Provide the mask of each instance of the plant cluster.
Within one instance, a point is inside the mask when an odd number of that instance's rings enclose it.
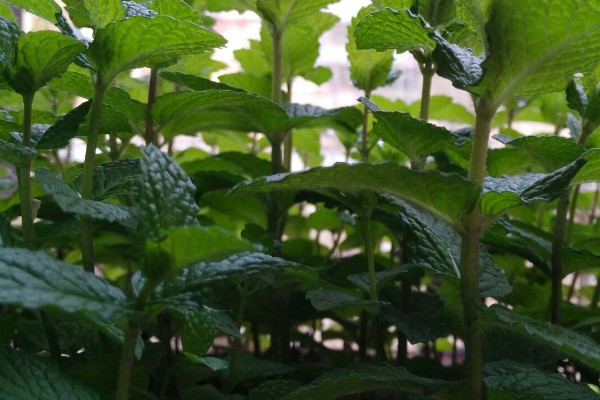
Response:
[[[600,362],[598,263],[600,259],[597,182],[600,178],[600,2],[572,0],[376,0],[361,10],[349,26],[347,50],[353,84],[364,93],[355,106],[330,109],[293,103],[293,86],[299,76],[320,85],[333,77],[329,69],[316,65],[320,37],[339,20],[323,9],[337,0],[64,0],[64,9],[52,0],[5,0],[0,5],[0,395],[4,399],[283,399],[511,399],[578,400],[597,399]],[[206,11],[254,11],[262,20],[261,38],[235,53],[243,71],[207,79],[224,65],[211,59],[213,49],[227,45]],[[394,53],[411,52],[423,76],[422,98],[411,105],[377,96],[375,90],[394,81],[400,74],[392,69]],[[334,132],[347,151],[347,162],[323,168],[318,137],[325,131]],[[430,95],[435,73],[472,95],[474,114],[446,97]],[[15,17],[25,10],[42,18],[58,29],[23,33]],[[554,126],[548,134],[525,136],[517,131],[515,121],[542,121]],[[174,143],[180,135],[200,136],[213,152],[192,148],[175,152]],[[76,137],[85,141],[85,160],[80,164],[67,155]],[[291,174],[291,155],[298,154],[308,169]],[[150,70],[148,79],[132,79],[130,71],[144,66]],[[462,123],[466,128],[453,131],[428,120]],[[497,148],[489,149],[490,131],[498,127]],[[79,29],[91,27],[92,39],[85,38]],[[331,339],[343,343],[337,348],[326,345]]]

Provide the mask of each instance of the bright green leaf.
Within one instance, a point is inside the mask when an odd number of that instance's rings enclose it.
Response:
[[[56,14],[61,14],[61,8],[55,1],[51,0],[2,0],[8,3],[23,9],[53,23],[57,22],[56,21]]]
[[[306,0],[302,1],[292,0],[257,0],[256,3],[257,10],[262,17],[271,24],[279,27],[280,30],[289,25],[301,23],[304,20],[309,19],[321,10],[330,4],[338,2],[340,0]]]
[[[88,55],[107,85],[119,72],[139,67],[172,64],[180,57],[187,54],[207,51],[225,44],[225,40],[219,35],[205,28],[190,22],[182,21],[164,16],[158,16],[154,18],[135,17],[111,23],[96,32],[95,38],[88,50]]]
[[[399,53],[421,49],[427,52],[432,52],[436,45],[435,41],[431,39],[429,35],[433,33],[433,29],[423,26],[424,22],[419,17],[412,14],[406,9],[397,11],[389,8],[374,12],[368,15],[357,24],[355,31],[356,44],[358,49],[374,49],[378,51],[383,51],[391,49],[395,49]]]
[[[526,0],[518,2],[492,1],[490,9],[490,20],[485,28],[490,41],[489,55],[481,67],[486,71],[482,80],[477,86],[470,87],[471,91],[492,101],[494,106],[499,106],[511,97],[527,97],[548,92],[564,90],[574,73],[586,73],[597,66],[600,55],[600,43],[596,39],[600,31],[600,4],[595,2],[586,2],[582,3],[578,0]]]
[[[195,75],[178,72],[168,71],[161,71],[159,75],[163,78],[196,91],[202,91],[214,89],[219,90],[242,91],[242,90],[226,84],[209,80]]]
[[[88,27],[95,30],[103,28],[110,23],[125,18],[125,8],[120,0],[105,0],[101,1],[95,0],[65,0],[66,9],[69,13],[70,18],[77,27]]]

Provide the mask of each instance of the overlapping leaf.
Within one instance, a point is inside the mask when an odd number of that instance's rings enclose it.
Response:
[[[50,195],[61,209],[65,212],[87,217],[111,222],[115,222],[127,227],[134,227],[136,223],[135,219],[131,213],[123,207],[100,201],[85,199],[81,198],[78,193],[65,182],[49,170],[45,168],[40,168],[36,170],[36,179],[41,185],[45,192]]]
[[[60,261],[56,260],[41,252],[32,252],[24,249],[4,248],[0,252],[0,302],[35,309],[46,307],[56,308],[68,313],[81,312],[91,312],[106,318],[122,315],[127,312],[125,306],[126,298],[124,293],[102,278],[90,273],[85,272],[79,267]]]
[[[303,1],[289,0],[257,0],[256,3],[257,10],[263,18],[271,24],[281,27],[299,23],[311,17],[330,4],[335,3],[340,0],[307,0]]]
[[[492,216],[498,215],[510,208],[525,204],[530,204],[534,201],[551,201],[558,197],[576,175],[586,162],[586,159],[578,159],[572,163],[550,174],[535,174],[527,173],[515,178],[504,176],[499,178],[485,177],[483,185],[483,193],[480,205],[482,211],[485,215]]]
[[[95,30],[103,28],[111,22],[116,21],[125,17],[125,8],[122,4],[121,0],[106,0],[102,1],[92,0],[66,0],[65,3],[70,18],[77,27],[88,27]]]
[[[250,183],[238,186],[236,190],[270,191],[279,190],[337,190],[349,193],[357,193],[362,191],[383,192],[393,194],[428,210],[452,224],[457,225],[461,219],[475,204],[478,198],[480,190],[478,186],[456,175],[440,173],[436,171],[413,171],[392,162],[377,164],[370,164],[364,163],[352,165],[339,163],[331,167],[317,167],[304,172],[288,174],[280,174],[258,179]]]
[[[59,5],[53,0],[6,0],[6,2],[23,9],[40,17],[52,23],[56,23],[56,14],[61,14],[61,9]]]
[[[180,57],[187,54],[205,52],[225,44],[225,40],[219,35],[203,27],[193,23],[174,19],[166,16],[158,16],[154,18],[135,17],[111,23],[96,32],[95,38],[88,50],[88,54],[97,71],[104,79],[107,84],[121,71],[140,67],[170,64],[174,63]]]
[[[87,101],[78,106],[65,115],[57,122],[45,132],[41,139],[36,144],[36,148],[49,149],[58,149],[66,146],[72,138],[76,135],[80,125],[85,119],[91,106],[91,102]]]
[[[121,195],[137,193],[137,186],[134,180],[141,175],[141,162],[137,159],[122,159],[102,164],[94,168],[92,194],[94,199],[98,200]],[[82,175],[78,175],[75,179],[75,184],[80,193],[82,189]]]

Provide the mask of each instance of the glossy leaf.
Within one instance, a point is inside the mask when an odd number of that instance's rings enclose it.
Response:
[[[165,237],[168,229],[188,225],[196,225],[199,209],[194,200],[194,196],[196,189],[188,176],[173,159],[151,144],[141,149],[143,156],[141,163],[141,176],[139,180],[139,193],[138,202],[140,210],[140,229],[143,235],[155,240],[159,240]]]
[[[100,400],[99,394],[75,380],[54,363],[46,358],[15,350],[10,347],[1,347],[0,352],[0,397],[12,400],[41,399],[88,400]]]
[[[126,298],[124,293],[104,279],[91,273],[86,273],[79,267],[56,260],[41,252],[32,252],[23,249],[3,248],[0,252],[0,303],[19,305],[26,308],[36,309],[44,307],[49,307],[58,309],[68,313],[83,312],[95,313],[104,318],[109,318],[122,315],[127,312],[125,308]]]
[[[391,162],[379,164],[359,164],[351,165],[339,163],[331,167],[317,167],[304,172],[288,174],[280,174],[258,179],[250,183],[238,186],[235,190],[272,191],[277,190],[337,190],[349,193],[357,193],[363,191],[383,192],[393,194],[428,210],[450,223],[456,225],[465,214],[473,207],[479,195],[479,188],[474,184],[465,180],[457,175],[443,174],[436,171],[414,171]]]
[[[482,65],[485,73],[480,84],[469,89],[475,93],[493,101],[494,106],[502,104],[511,97],[527,97],[553,91],[563,90],[574,73],[586,73],[597,66],[597,61],[600,56],[600,44],[595,40],[600,30],[600,4],[592,2],[581,3],[577,0],[528,0],[516,3],[499,1],[492,2],[490,8],[491,18],[486,27],[487,34],[490,39],[490,54]]]
[[[290,25],[299,23],[311,17],[330,4],[335,3],[340,0],[308,0],[299,2],[294,0],[257,0],[256,3],[257,10],[262,17],[271,24],[280,27],[284,27]]]
[[[191,7],[189,4],[182,0],[155,0],[147,5],[149,8],[159,15],[169,16],[177,19],[192,22],[201,25],[208,26],[212,25],[209,17],[203,15],[199,12]]]
[[[572,359],[578,360],[594,369],[600,368],[600,346],[591,338],[562,327],[550,324],[549,322],[542,321],[519,315],[504,307],[497,305],[493,305],[485,311],[482,323],[487,327],[508,329],[509,330],[526,336],[559,352]]]
[[[360,98],[361,102],[371,110],[377,121],[373,129],[374,134],[390,145],[406,154],[410,160],[418,160],[438,152],[455,148],[455,141],[453,136],[447,129],[413,117],[409,113],[383,111],[373,103],[366,99]]]
[[[281,400],[300,400],[304,399],[319,400],[327,400],[364,392],[379,390],[384,387],[389,390],[406,391],[412,393],[418,393],[431,395],[445,392],[448,389],[443,387],[444,381],[425,378],[413,375],[402,367],[393,367],[387,364],[354,364],[348,367],[325,373],[310,383],[287,395]]]
[[[115,222],[127,227],[134,227],[136,223],[135,219],[131,213],[123,207],[105,202],[86,199],[81,198],[77,192],[52,172],[45,168],[40,168],[35,171],[36,178],[46,193],[50,195],[61,209],[66,212],[88,217],[94,219],[104,220],[110,222]]]
[[[482,68],[483,57],[475,56],[471,50],[462,48],[456,44],[450,43],[438,34],[432,36],[438,44],[432,54],[436,64],[436,73],[442,77],[449,79],[455,87],[463,89],[478,84],[484,75],[484,71]]]
[[[0,16],[0,62],[6,66],[12,65],[15,63],[17,55],[17,45],[21,32],[18,26],[15,22],[6,19]]]
[[[358,49],[374,49],[378,51],[383,51],[391,49],[395,49],[399,53],[421,49],[427,52],[432,52],[436,45],[435,41],[431,39],[429,35],[433,33],[433,29],[426,26],[423,20],[404,9],[398,11],[388,8],[370,14],[361,20],[356,27],[355,31],[356,45]]]
[[[598,395],[591,390],[588,385],[569,382],[565,377],[558,373],[543,372],[531,366],[521,364],[511,361],[496,361],[498,362],[489,363],[484,366],[484,381],[489,390],[496,392],[507,393],[511,395],[516,399],[564,400],[590,400],[597,399]]]
[[[40,31],[23,34],[19,37],[14,64],[9,66],[5,73],[5,77],[14,90],[23,95],[32,95],[56,76],[66,71],[68,67],[73,61],[75,57],[85,49],[85,45],[78,41],[53,31]]]
[[[530,204],[535,201],[551,201],[557,198],[570,183],[573,178],[586,162],[584,159],[579,159],[574,162],[550,174],[533,174],[527,173],[515,178],[503,176],[499,178],[485,177],[483,185],[483,193],[480,204],[481,209],[484,214],[490,216],[498,215],[510,208],[525,204]]]
[[[187,54],[204,52],[225,44],[225,40],[219,35],[198,25],[164,16],[158,16],[152,19],[141,17],[134,17],[109,24],[96,32],[95,38],[88,50],[88,56],[107,84],[120,72],[139,67],[172,64],[180,57]]]

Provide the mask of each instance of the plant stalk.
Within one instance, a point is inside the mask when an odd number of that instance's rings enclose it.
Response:
[[[464,336],[466,363],[466,398],[474,400],[483,400],[484,396],[482,367],[483,361],[483,353],[480,329],[477,322],[479,316],[478,305],[480,298],[478,283],[479,271],[479,253],[480,239],[482,232],[482,217],[478,203],[472,210],[465,218],[463,224],[465,231],[462,238],[461,251],[461,292],[465,324],[465,338]],[[491,122],[495,112],[495,108],[488,105],[482,97],[476,107],[476,121],[469,170],[468,179],[481,185],[484,179]]]
[[[423,78],[422,89],[421,101],[419,118],[425,121],[429,120],[431,92],[433,76],[435,76],[436,66],[431,59],[431,56],[429,56],[427,62],[420,66],[420,70]]]
[[[154,103],[156,99],[157,93],[157,88],[158,76],[159,68],[153,67],[151,70],[149,84],[147,106],[147,112],[146,123],[145,136],[146,145],[152,144],[158,146],[156,134],[154,130],[154,124],[151,112]]]
[[[368,157],[370,151],[368,143],[369,114],[369,110],[368,107],[364,106],[363,115],[363,122],[361,140],[361,147],[360,151],[361,157],[363,161],[368,161]],[[371,91],[367,90],[365,92],[365,96],[369,101],[371,96]]]
[[[106,87],[101,76],[97,74],[97,77],[91,111],[90,120],[90,127],[86,150],[83,175],[82,184],[82,199],[92,199],[93,195],[93,177],[99,130],[102,116],[102,108]],[[82,220],[81,245],[82,259],[84,270],[88,272],[94,272],[93,239],[93,219],[85,217]]]
[[[30,250],[34,250],[34,242],[33,225],[34,219],[32,205],[31,174],[31,168],[32,156],[21,152],[19,170],[19,182],[20,202],[22,222],[23,242],[24,247]],[[32,95],[23,95],[24,114],[23,117],[23,138],[22,147],[25,149],[30,147],[31,141],[32,113],[34,94]]]

